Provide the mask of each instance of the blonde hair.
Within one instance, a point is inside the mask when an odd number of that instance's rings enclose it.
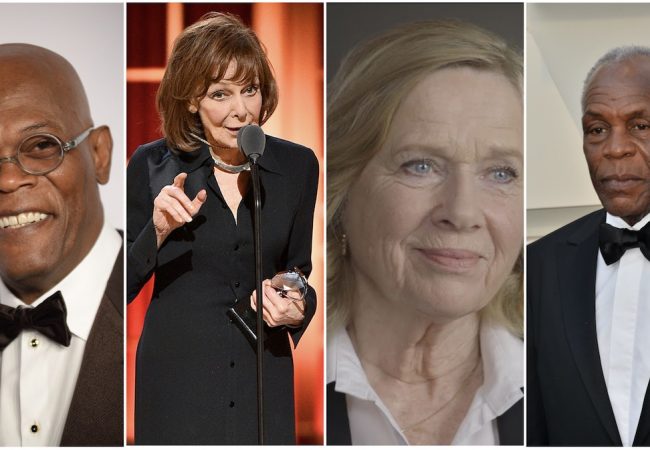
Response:
[[[419,22],[396,28],[355,48],[348,54],[328,89],[327,128],[327,302],[328,328],[333,329],[348,324],[353,280],[348,258],[343,253],[341,220],[348,190],[385,140],[396,110],[405,94],[427,75],[440,69],[452,67],[470,67],[502,74],[522,93],[523,64],[521,56],[509,47],[497,36],[471,24],[457,21],[445,20]],[[522,287],[523,277],[520,263],[516,264],[511,275],[487,308],[494,317],[521,336],[523,304]]]

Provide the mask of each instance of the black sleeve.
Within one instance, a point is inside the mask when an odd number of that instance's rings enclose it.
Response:
[[[127,301],[131,302],[137,295],[142,287],[150,278],[156,265],[157,251],[157,241],[153,224],[153,200],[149,184],[149,173],[147,161],[149,149],[140,147],[133,155],[127,167],[127,295]]]
[[[305,174],[305,183],[301,190],[301,196],[289,239],[288,250],[287,269],[297,267],[308,277],[312,269],[311,255],[314,212],[317,194],[319,178],[319,166],[317,158],[312,151],[308,151],[302,168],[296,168]],[[297,346],[298,342],[315,314],[317,302],[316,291],[310,286],[305,298],[305,317],[301,327],[289,329],[295,346]]]
[[[528,249],[527,268],[527,335],[526,339],[527,347],[527,383],[526,392],[527,402],[526,406],[527,414],[527,446],[549,446],[548,435],[543,400],[538,379],[538,374],[535,330],[536,326],[536,300],[538,295],[535,291],[535,286],[539,286],[539,268],[536,264],[535,252],[529,245]]]

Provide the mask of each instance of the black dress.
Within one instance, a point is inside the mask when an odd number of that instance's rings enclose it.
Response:
[[[255,286],[252,213],[253,205],[252,184],[238,208],[236,222],[221,193],[212,171],[212,161],[206,145],[191,153],[171,151],[163,139],[140,147],[131,158],[127,171],[128,297],[131,301],[153,272],[155,279],[152,300],[147,312],[137,352],[135,410],[135,444],[257,444],[256,381],[256,354],[253,346],[225,312],[237,302],[247,302]],[[304,147],[268,136],[265,151],[259,161],[262,196],[262,218],[263,278],[270,278],[277,272],[298,266],[307,276],[310,272],[313,217],[318,183],[318,162],[312,151]],[[307,296],[304,324],[299,329],[273,328],[265,344],[265,444],[295,444],[293,380],[293,366],[289,335],[296,345],[315,312],[317,296],[311,288]],[[152,219],[153,198],[181,172],[186,172],[185,193],[192,199],[202,188],[207,190],[207,199],[193,221],[174,231],[157,251]]]

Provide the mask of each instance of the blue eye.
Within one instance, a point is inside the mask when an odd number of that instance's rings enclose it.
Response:
[[[435,164],[429,160],[417,160],[415,161],[410,161],[402,165],[402,168],[406,173],[417,176],[425,176],[433,172],[435,168]]]
[[[508,167],[496,167],[491,170],[491,175],[492,179],[498,183],[507,184],[518,178],[518,173],[514,168]]]

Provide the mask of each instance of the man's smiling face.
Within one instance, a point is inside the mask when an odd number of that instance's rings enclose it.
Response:
[[[68,152],[59,167],[44,175],[32,175],[25,172],[13,161],[4,161],[0,166],[0,275],[7,286],[26,302],[30,302],[64,278],[86,255],[96,240],[103,222],[103,214],[97,183],[107,183],[110,166],[111,141],[109,131],[104,127],[94,131],[76,148]],[[72,67],[60,56],[41,48],[20,44],[0,45],[0,158],[14,157],[21,142],[33,134],[46,133],[56,136],[64,143],[93,126],[83,88]],[[28,223],[17,226],[13,223],[19,219]]]

